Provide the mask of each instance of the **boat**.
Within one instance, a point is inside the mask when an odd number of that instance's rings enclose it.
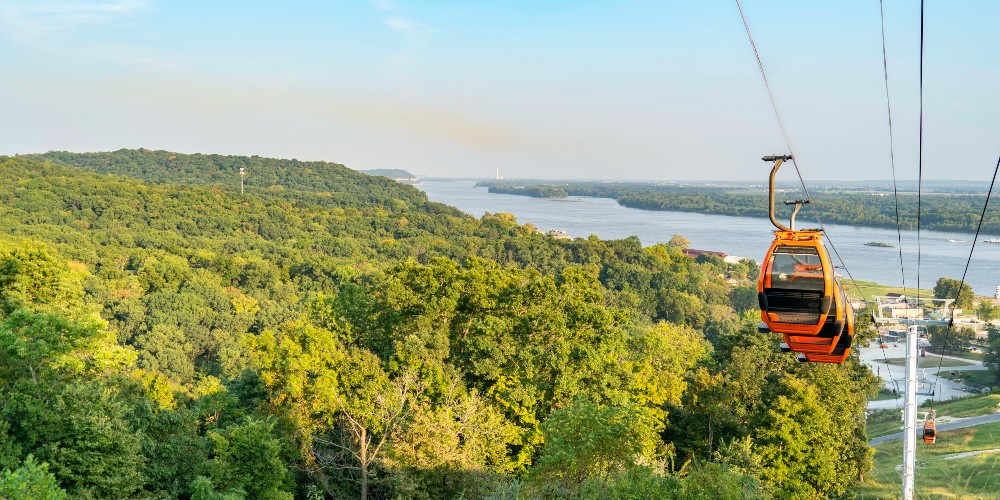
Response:
[[[892,244],[884,242],[871,241],[871,242],[864,243],[865,246],[880,247],[891,248],[895,247]]]
[[[993,243],[1000,244],[1000,238],[987,238],[982,241],[985,243]]]

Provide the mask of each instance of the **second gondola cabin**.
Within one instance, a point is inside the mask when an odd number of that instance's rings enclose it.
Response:
[[[840,280],[834,279],[834,303],[824,324],[817,335],[811,335],[783,334],[783,339],[792,351],[806,354],[829,355],[834,353],[838,348],[843,346],[844,342],[843,336],[852,334],[846,326],[854,321],[852,311],[845,291]]]
[[[846,310],[846,323],[843,331],[833,351],[826,355],[820,354],[800,354],[799,361],[842,364],[850,354],[854,336],[854,312],[852,307],[848,304]]]
[[[925,443],[930,444],[935,444],[937,435],[936,426],[934,420],[929,420],[925,422],[923,430],[923,439]]]

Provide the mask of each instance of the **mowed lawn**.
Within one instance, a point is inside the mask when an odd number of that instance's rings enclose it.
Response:
[[[972,366],[976,364],[975,362],[952,359],[936,355],[928,355],[924,357],[918,357],[918,368],[930,368],[935,370],[939,367],[944,368],[968,366]],[[887,361],[889,365],[900,366],[905,366],[905,358],[889,358],[885,360],[878,360],[879,363],[884,363]]]
[[[958,372],[957,378],[961,379],[963,383],[973,383],[991,387],[997,385],[996,375],[991,370],[977,370],[975,371],[964,371]]]
[[[1000,394],[991,394],[973,396],[942,402],[928,401],[919,406],[918,416],[932,409],[936,410],[939,418],[945,417],[962,418],[971,417],[993,413],[1000,411]],[[867,432],[869,439],[899,432],[902,430],[901,414],[899,409],[876,410],[869,414],[867,425]]]
[[[844,281],[845,290],[852,299],[870,299],[874,296],[884,296],[890,293],[904,294],[904,289],[900,287],[880,285],[876,283],[858,280],[855,281],[849,280]],[[921,290],[919,295],[922,297],[933,297],[933,290]],[[917,296],[917,289],[909,287],[905,291],[906,295]]]
[[[1000,421],[969,428],[940,432],[937,443],[930,445],[918,440],[915,476],[915,490],[917,498],[997,498],[1000,494]],[[894,440],[875,447],[874,471],[857,492],[857,498],[899,498],[901,491],[902,440]]]
[[[935,402],[929,401],[919,406],[920,411],[925,411],[933,408],[937,410],[938,417],[947,416],[958,418],[972,417],[997,412],[1000,408],[1000,394],[991,394],[987,395],[974,396],[942,402]]]

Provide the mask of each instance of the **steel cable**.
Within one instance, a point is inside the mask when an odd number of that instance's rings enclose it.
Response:
[[[906,297],[906,289],[905,272],[902,248],[901,230],[900,225],[897,183],[894,156],[894,142],[891,107],[891,103],[888,80],[887,57],[885,30],[885,20],[883,0],[880,0],[881,37],[882,45],[883,69],[886,95],[890,159],[893,180],[894,206],[895,212],[900,267],[903,289],[903,296]],[[890,379],[892,378],[886,353],[885,344],[882,340],[881,334],[876,327],[877,338],[880,346]],[[896,379],[892,379],[894,384]]]
[[[868,301],[864,292],[857,283],[830,237],[814,204],[797,163],[797,156],[793,150],[790,139],[780,113],[772,90],[770,85],[743,9],[740,0],[736,0],[737,5],[749,40],[752,48],[777,121],[790,155],[793,166],[810,207],[822,231],[826,236],[831,248],[863,300]]]
[[[957,306],[958,300],[964,287],[965,282],[975,247],[977,242],[990,200],[997,176],[1000,171],[1000,157],[998,157],[997,163],[983,207],[974,240],[971,245],[970,250],[960,284],[956,292],[955,301],[952,305],[951,312],[951,317],[952,329],[954,325],[954,312]],[[942,345],[942,351],[939,356],[939,366],[936,373],[939,378],[943,360],[943,352],[944,348]]]

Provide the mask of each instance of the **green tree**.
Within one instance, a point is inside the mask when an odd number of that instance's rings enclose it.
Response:
[[[382,452],[398,426],[402,425],[408,418],[413,394],[421,389],[415,376],[407,375],[391,380],[379,367],[378,359],[366,351],[359,351],[348,357],[347,365],[341,370],[342,382],[341,391],[336,397],[339,410],[338,432],[325,442],[331,445],[329,455],[317,457],[331,466],[338,467],[346,466],[358,470],[362,500],[368,499],[369,477],[375,464],[382,459]]]
[[[968,327],[957,327],[953,328],[945,326],[930,326],[928,329],[928,334],[936,352],[951,354],[957,351],[962,352],[968,350],[971,344],[971,341],[975,339],[975,331]]]
[[[681,249],[688,249],[691,242],[685,236],[678,234],[674,234],[667,244],[669,246],[675,247]]]
[[[744,258],[734,264],[729,264],[728,277],[741,281],[756,282],[759,276],[759,265],[752,259],[748,258]]]
[[[502,413],[476,392],[465,390],[458,379],[454,381],[439,403],[424,400],[416,404],[406,426],[397,426],[386,453],[385,467],[390,473],[393,492],[398,496],[410,498],[426,495],[432,498],[445,498],[460,490],[469,497],[483,497],[493,489],[507,459],[507,444],[515,440],[518,430]]]
[[[749,284],[732,287],[729,294],[732,306],[737,312],[741,314],[746,311],[751,310],[759,310],[757,288],[755,284]]]
[[[991,370],[992,370],[995,376],[995,385],[1000,386],[1000,329],[992,325],[988,327],[988,335],[987,348],[984,354],[983,364]]]
[[[192,480],[189,486],[192,500],[244,500],[246,497],[246,491],[237,488],[227,490],[223,492],[217,492],[212,480],[205,476],[198,476]]]
[[[141,434],[140,442],[142,455],[146,459],[142,471],[147,480],[147,490],[154,496],[182,497],[192,493],[190,486],[203,464],[210,459],[211,439],[205,435],[204,426],[212,425],[211,415],[203,419],[192,409],[182,406],[175,409],[170,409],[154,404],[144,397],[138,397],[132,411],[132,422]]]
[[[554,410],[541,426],[546,440],[543,451],[530,473],[531,480],[536,483],[553,485],[559,490],[573,495],[586,478],[608,479],[613,473],[641,463],[651,463],[663,446],[655,431],[656,419],[649,412],[611,406],[603,407],[581,397],[565,408]]]
[[[55,477],[48,469],[48,464],[38,462],[30,453],[25,459],[23,465],[17,469],[0,474],[0,498],[12,500],[61,500],[67,497],[65,490],[59,487]]]
[[[785,376],[779,382],[779,393],[769,406],[762,423],[755,431],[756,450],[765,466],[762,471],[763,478],[778,487],[787,495],[807,497],[843,493],[845,478],[838,478],[836,465],[839,455],[836,450],[836,442],[841,437],[830,432],[830,414],[819,401],[817,391],[803,380]]]
[[[381,460],[386,444],[394,434],[397,427],[407,420],[414,395],[422,390],[419,380],[410,374],[392,377],[384,370],[378,357],[364,349],[343,347],[329,330],[320,329],[305,322],[300,322],[276,332],[267,332],[257,337],[248,337],[249,346],[261,373],[261,377],[270,394],[271,403],[283,411],[297,427],[300,449],[309,464],[340,470],[356,470],[362,499],[367,498],[369,481],[373,466]]]
[[[991,300],[982,300],[976,308],[977,319],[984,323],[989,323],[998,318],[1000,318],[1000,307],[996,306]]]
[[[973,307],[974,295],[973,291],[970,285],[954,279],[943,277],[938,279],[933,289],[934,297],[940,299],[952,299],[956,301],[953,304],[955,308],[966,309]]]
[[[138,437],[128,426],[126,406],[109,383],[78,382],[43,391],[28,388],[12,391],[2,409],[3,417],[14,423],[10,433],[28,450],[33,450],[39,459],[48,463],[61,484],[71,495],[104,498],[129,498],[145,485],[142,470],[144,462]]]
[[[289,499],[293,498],[290,488],[291,475],[282,457],[283,446],[279,439],[273,435],[274,423],[256,420],[251,418],[241,423],[219,431],[211,431],[207,434],[212,441],[212,458],[203,464],[202,468],[211,480],[212,488],[224,488],[229,491],[244,491],[250,498]]]
[[[11,244],[0,242],[0,315],[8,315],[18,309],[42,310],[57,313],[79,312],[82,308],[83,290],[81,285],[82,275],[69,270],[64,262],[45,244],[31,239]]]
[[[614,472],[607,478],[589,477],[580,484],[579,493],[575,498],[591,500],[619,499],[626,500],[636,500],[668,498],[672,499],[695,498],[697,494],[686,498],[685,493],[686,480],[677,475],[671,475],[657,465],[641,465]]]
[[[737,471],[723,464],[712,462],[702,462],[695,465],[688,470],[683,482],[684,492],[678,498],[697,499],[718,498],[763,499],[772,498],[772,494],[760,481],[757,477]]]

